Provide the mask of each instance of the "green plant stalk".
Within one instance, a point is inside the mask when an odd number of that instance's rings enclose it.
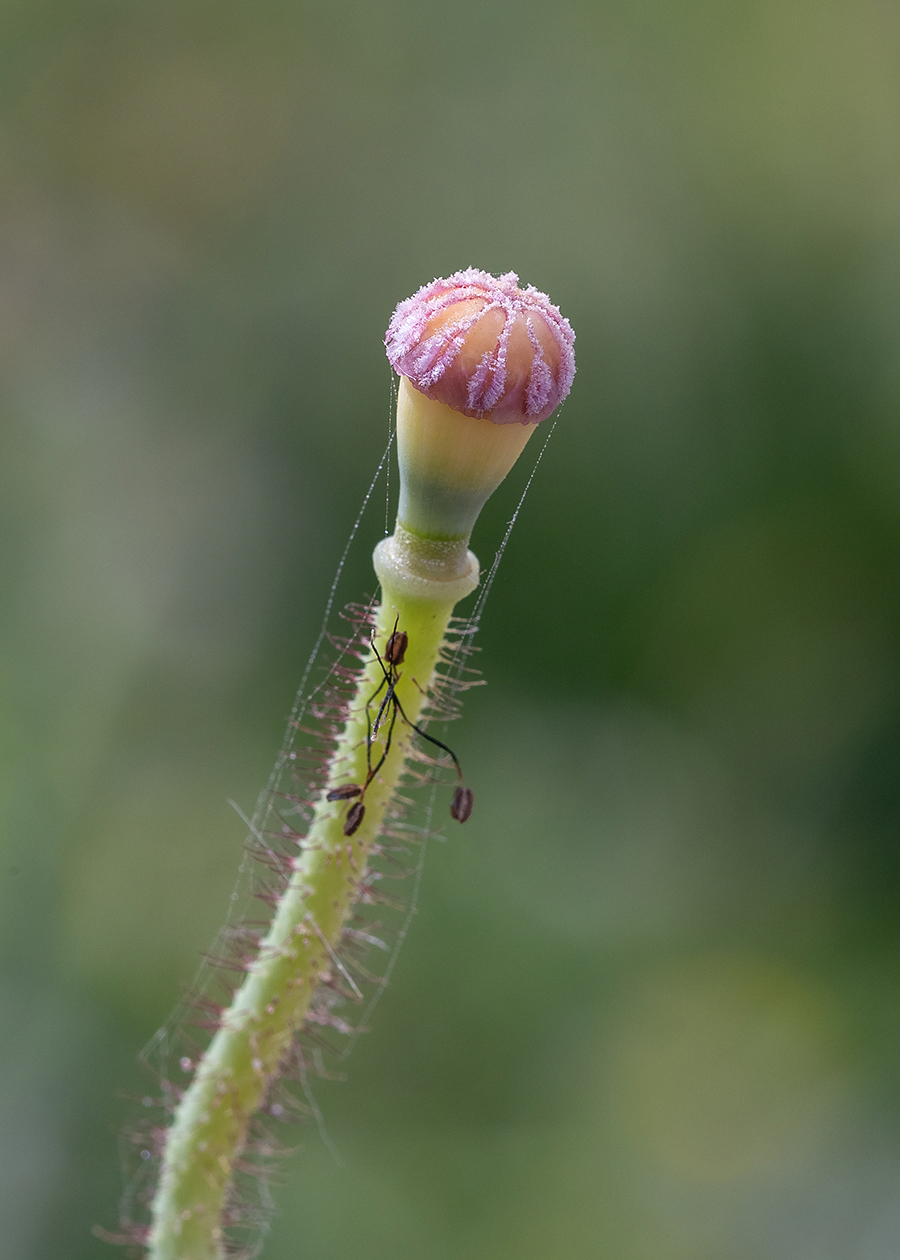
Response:
[[[177,1108],[166,1139],[147,1246],[150,1260],[225,1260],[230,1187],[254,1116],[294,1052],[292,1037],[301,1028],[320,986],[354,985],[336,956],[353,905],[364,895],[368,859],[392,809],[419,716],[436,684],[436,669],[453,608],[478,585],[478,565],[467,544],[480,509],[511,468],[537,426],[567,395],[575,370],[572,328],[548,298],[510,273],[497,277],[470,268],[425,286],[395,309],[384,341],[389,360],[400,377],[397,404],[397,445],[401,484],[395,533],[375,547],[374,563],[383,596],[375,615],[373,653],[363,664],[345,724],[329,760],[328,780],[315,806],[312,822],[268,931]],[[461,822],[469,815],[473,798],[460,780],[451,813]],[[390,684],[381,657],[395,628],[407,637],[390,660]],[[388,718],[375,733],[371,727],[372,705],[383,705]],[[327,796],[354,784],[355,805]]]
[[[246,1143],[249,1124],[292,1051],[292,1037],[301,1026],[318,987],[337,977],[336,950],[365,876],[368,857],[382,827],[404,768],[413,732],[401,719],[396,722],[387,758],[365,794],[365,819],[352,837],[343,834],[348,802],[327,802],[326,791],[346,783],[364,784],[367,773],[367,703],[385,679],[374,652],[364,667],[330,766],[328,783],[315,809],[312,824],[268,933],[178,1105],[166,1141],[148,1245],[150,1260],[224,1260],[223,1217],[236,1164]],[[395,625],[408,634],[408,645],[395,692],[410,722],[416,722],[425,703],[455,603],[477,585],[477,562],[464,541],[427,540],[398,526],[397,533],[376,548],[375,563],[383,595],[375,616],[375,643],[381,653]],[[385,692],[382,685],[373,713]]]

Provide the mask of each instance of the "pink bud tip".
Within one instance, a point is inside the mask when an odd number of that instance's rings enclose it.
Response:
[[[514,272],[496,277],[472,267],[433,281],[396,307],[384,341],[391,366],[423,394],[471,417],[483,417],[498,423],[536,423],[548,417],[568,394],[575,373],[574,330],[547,296],[530,286],[520,288]]]

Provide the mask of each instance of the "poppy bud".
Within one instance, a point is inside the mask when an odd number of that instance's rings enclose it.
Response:
[[[569,392],[575,371],[573,330],[549,298],[531,286],[520,288],[514,272],[497,277],[470,267],[445,279],[437,279],[397,306],[386,335],[387,354],[393,368],[424,395],[472,418],[486,418],[497,424],[535,424],[548,417]]]
[[[569,391],[575,371],[573,330],[554,304],[531,285],[520,289],[515,272],[498,277],[470,268],[431,282],[396,308],[385,339],[389,361],[401,376],[397,421],[401,487],[397,525],[423,539],[442,542],[467,541],[482,506],[509,471],[538,423],[548,417]]]

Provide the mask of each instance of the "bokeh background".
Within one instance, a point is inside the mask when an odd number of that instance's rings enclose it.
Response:
[[[245,833],[227,798],[250,810],[273,761],[344,541],[387,438],[391,382],[380,341],[393,305],[432,277],[468,265],[517,272],[558,302],[577,330],[578,377],[512,537],[479,636],[486,679],[452,734],[479,803],[470,824],[429,849],[419,912],[389,990],[340,1083],[317,1088],[337,1162],[312,1125],[283,1173],[268,1260],[892,1260],[900,1251],[900,345],[900,14],[891,0],[456,0],[255,0],[7,0],[0,10],[0,342],[4,364],[0,448],[2,771],[0,775],[0,1207],[4,1260],[93,1260],[116,1255],[89,1230],[115,1224],[121,1184],[116,1134],[146,1086],[136,1055],[167,1014],[224,917]],[[380,487],[346,568],[342,600],[372,591],[368,553],[385,529]],[[529,471],[519,468],[483,515],[473,545],[489,562]]]

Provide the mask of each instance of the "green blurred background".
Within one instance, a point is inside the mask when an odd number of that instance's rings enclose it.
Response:
[[[471,822],[429,850],[419,914],[377,1016],[347,1066],[347,1082],[317,1089],[340,1166],[311,1126],[285,1171],[267,1260],[892,1260],[900,1251],[900,418],[900,14],[890,0],[601,0],[361,3],[348,0],[7,0],[0,9],[0,340],[4,364],[0,442],[2,773],[0,777],[0,1212],[3,1260],[114,1258],[89,1229],[115,1225],[120,1183],[116,1134],[146,1084],[135,1055],[168,1013],[224,916],[245,833],[226,798],[250,809],[272,763],[343,543],[387,437],[391,381],[380,340],[394,304],[431,278],[467,265],[518,274],[551,294],[577,330],[578,376],[510,544],[485,616],[480,664],[490,685],[472,694],[453,738],[479,802]],[[372,590],[368,553],[385,526],[380,488],[348,566],[342,600]],[[487,508],[473,546],[489,562],[527,474],[520,467]]]

